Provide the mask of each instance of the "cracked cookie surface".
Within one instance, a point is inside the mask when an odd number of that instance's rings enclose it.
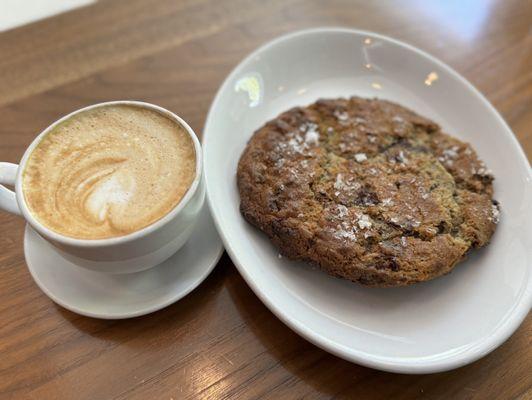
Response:
[[[382,100],[353,97],[349,99],[320,100],[310,106],[294,108],[283,113],[256,131],[244,151],[238,165],[237,180],[241,201],[240,208],[244,218],[267,234],[283,255],[315,264],[332,275],[370,286],[400,286],[428,280],[447,273],[463,258],[470,249],[486,245],[494,232],[499,216],[499,205],[492,198],[492,175],[470,145],[443,133],[437,124],[397,104]]]

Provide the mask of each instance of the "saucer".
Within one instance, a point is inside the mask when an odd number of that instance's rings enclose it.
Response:
[[[197,287],[211,272],[223,253],[223,245],[218,235],[209,212],[207,204],[205,204],[190,239],[179,251],[164,262],[148,270],[129,274],[114,275],[84,269],[65,259],[55,247],[41,237],[28,224],[25,231],[24,244],[25,259],[32,277],[43,292],[56,303],[73,312],[90,317],[106,319],[119,319],[140,316],[159,310],[181,299]]]

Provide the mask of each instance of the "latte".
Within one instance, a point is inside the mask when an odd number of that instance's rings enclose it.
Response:
[[[23,191],[26,202],[32,214],[47,228],[69,237],[83,239],[100,239],[121,236],[137,231],[159,220],[175,207],[185,195],[195,178],[196,158],[194,144],[186,129],[176,122],[153,110],[131,105],[107,105],[76,114],[53,128],[39,143],[30,155],[23,173]]]

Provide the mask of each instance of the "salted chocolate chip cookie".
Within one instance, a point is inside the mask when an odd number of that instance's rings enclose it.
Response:
[[[315,264],[332,275],[370,286],[400,286],[428,280],[448,273],[471,249],[487,245],[499,219],[499,204],[493,200],[492,175],[470,145],[443,133],[437,124],[397,104],[384,100],[353,97],[349,99],[320,100],[307,107],[296,107],[268,122],[254,133],[239,161],[237,179],[241,201],[240,208],[245,219],[266,233],[283,255]]]

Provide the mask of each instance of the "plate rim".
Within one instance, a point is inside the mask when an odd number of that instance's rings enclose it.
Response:
[[[368,367],[390,372],[413,374],[436,373],[458,368],[478,360],[500,346],[517,330],[532,308],[532,275],[528,274],[528,283],[513,310],[492,333],[458,354],[431,361],[426,359],[432,357],[390,357],[374,356],[343,345],[315,332],[298,321],[288,318],[282,310],[277,307],[260,288],[240,261],[233,246],[226,236],[210,196],[211,179],[207,160],[208,137],[213,125],[213,111],[218,107],[222,94],[234,78],[246,64],[258,55],[281,43],[300,36],[318,33],[347,33],[355,36],[365,36],[389,42],[417,54],[433,63],[456,79],[479,100],[483,103],[509,133],[510,140],[520,163],[529,164],[524,151],[512,130],[496,109],[473,84],[447,64],[430,54],[406,42],[376,32],[338,26],[323,26],[294,31],[274,38],[261,45],[243,58],[229,73],[219,87],[209,109],[203,131],[202,143],[204,155],[207,200],[212,217],[219,235],[229,256],[248,285],[266,307],[287,326],[305,339],[324,350],[346,360]],[[532,171],[528,169],[527,181],[532,183]]]

